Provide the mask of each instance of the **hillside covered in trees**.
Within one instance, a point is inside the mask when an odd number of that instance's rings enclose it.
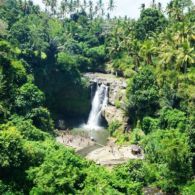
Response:
[[[195,6],[191,0],[171,0],[164,11],[160,2],[152,1],[150,7],[141,4],[140,17],[136,20],[127,18],[110,17],[115,5],[115,1],[110,0],[108,6],[101,0],[96,1],[80,0],[62,0],[60,4],[55,0],[44,0],[44,8],[34,5],[31,0],[0,0],[0,195],[27,194],[35,195],[50,194],[105,194],[112,195],[125,194],[129,195],[143,194],[145,188],[156,188],[166,194],[174,194],[191,195],[195,194],[195,48]],[[125,133],[116,120],[107,125],[111,136],[117,139],[118,144],[137,144],[144,150],[144,160],[131,160],[127,163],[115,167],[111,170],[87,160],[75,153],[75,151],[56,142],[55,135],[56,124],[59,117],[70,119],[87,118],[91,106],[89,88],[89,81],[83,75],[88,72],[99,72],[107,74],[114,74],[127,80],[128,85],[126,91],[125,106],[115,102],[125,113],[131,130]]]

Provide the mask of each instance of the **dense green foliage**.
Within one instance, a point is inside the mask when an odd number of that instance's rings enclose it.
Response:
[[[143,3],[140,17],[137,21],[125,20],[118,20],[115,24],[115,28],[110,32],[107,43],[107,47],[111,61],[108,66],[109,70],[116,72],[128,79],[127,98],[126,112],[129,119],[129,125],[133,131],[123,134],[120,128],[113,130],[113,124],[109,125],[113,135],[117,137],[119,143],[132,143],[141,145],[145,153],[145,163],[152,168],[145,176],[155,173],[153,177],[147,185],[151,185],[159,187],[165,191],[173,193],[180,191],[184,194],[189,194],[193,191],[195,159],[194,134],[194,112],[195,106],[194,85],[195,73],[194,69],[195,61],[194,7],[191,1],[176,0],[172,0],[166,10],[169,17],[165,17],[160,3],[157,5],[154,0],[150,8],[146,8]],[[181,188],[186,184],[187,187]]]
[[[96,4],[92,1],[64,1],[58,6],[56,0],[44,1],[45,7],[44,11],[30,1],[14,0],[0,0],[0,194],[124,194],[142,194],[144,187],[156,187],[171,194],[181,193],[185,195],[192,195],[195,190],[195,89],[195,36],[194,31],[195,13],[194,6],[190,0],[171,0],[166,9],[167,16],[165,16],[160,3],[157,6],[154,0],[150,8],[146,8],[143,4],[139,20],[133,20],[126,18],[110,18],[110,13],[115,6],[114,1],[110,0],[107,14],[102,0]],[[110,171],[79,156],[72,150],[56,143],[54,136],[54,119],[86,116],[90,108],[89,84],[82,74],[89,71],[98,72],[111,72],[124,77],[129,81],[126,93],[127,99],[125,111],[129,120],[129,125],[131,132],[120,131],[121,124],[114,120],[109,127],[110,135],[115,136],[119,143],[131,143],[138,144],[143,148],[145,155],[144,160],[133,160]]]
[[[131,114],[132,115],[131,120],[141,119],[145,116],[149,116],[154,115],[155,111],[158,109],[159,105],[159,91],[158,86],[156,82],[156,79],[153,73],[149,68],[145,68],[145,69],[139,71],[133,78],[129,86],[130,87],[128,92],[129,100],[128,99],[129,104],[128,109],[129,107],[129,114]]]

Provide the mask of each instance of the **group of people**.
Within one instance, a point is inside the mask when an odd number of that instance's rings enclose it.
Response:
[[[90,138],[85,135],[87,134],[78,135],[74,135],[69,132],[71,131],[65,131],[67,132],[63,132],[61,133],[62,143],[66,145],[73,146],[74,144],[78,146],[81,146],[83,144],[88,146],[92,143],[91,142]]]

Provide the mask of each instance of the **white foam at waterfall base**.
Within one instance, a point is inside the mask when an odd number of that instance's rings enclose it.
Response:
[[[82,125],[82,128],[89,130],[99,130],[103,128],[101,125],[102,118],[101,115],[102,110],[107,106],[108,100],[108,86],[101,84],[100,87],[97,83],[97,86],[95,94],[92,101],[92,105],[90,113],[88,119],[87,124]]]

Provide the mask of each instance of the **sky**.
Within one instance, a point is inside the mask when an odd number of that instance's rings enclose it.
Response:
[[[145,3],[146,5],[146,7],[150,5],[152,1],[153,0],[115,0],[116,2],[117,7],[115,9],[113,14],[116,16],[124,16],[126,15],[131,18],[138,18],[139,16],[141,4]],[[170,0],[162,0],[160,1],[164,7],[165,6],[166,6],[169,1],[170,3]]]
[[[141,4],[145,3],[146,5],[146,7],[151,4],[152,0],[115,0],[115,3],[116,7],[113,12],[112,15],[113,16],[127,16],[131,18],[137,18],[139,17],[140,9]],[[161,2],[162,6],[165,7],[166,7],[167,3],[171,1],[169,0],[160,0],[158,1],[156,0],[156,2]],[[43,0],[32,0],[36,3],[40,5],[42,1]],[[107,5],[108,1],[109,0],[103,0]],[[192,1],[195,3],[195,0]],[[95,1],[97,0],[93,0]]]

